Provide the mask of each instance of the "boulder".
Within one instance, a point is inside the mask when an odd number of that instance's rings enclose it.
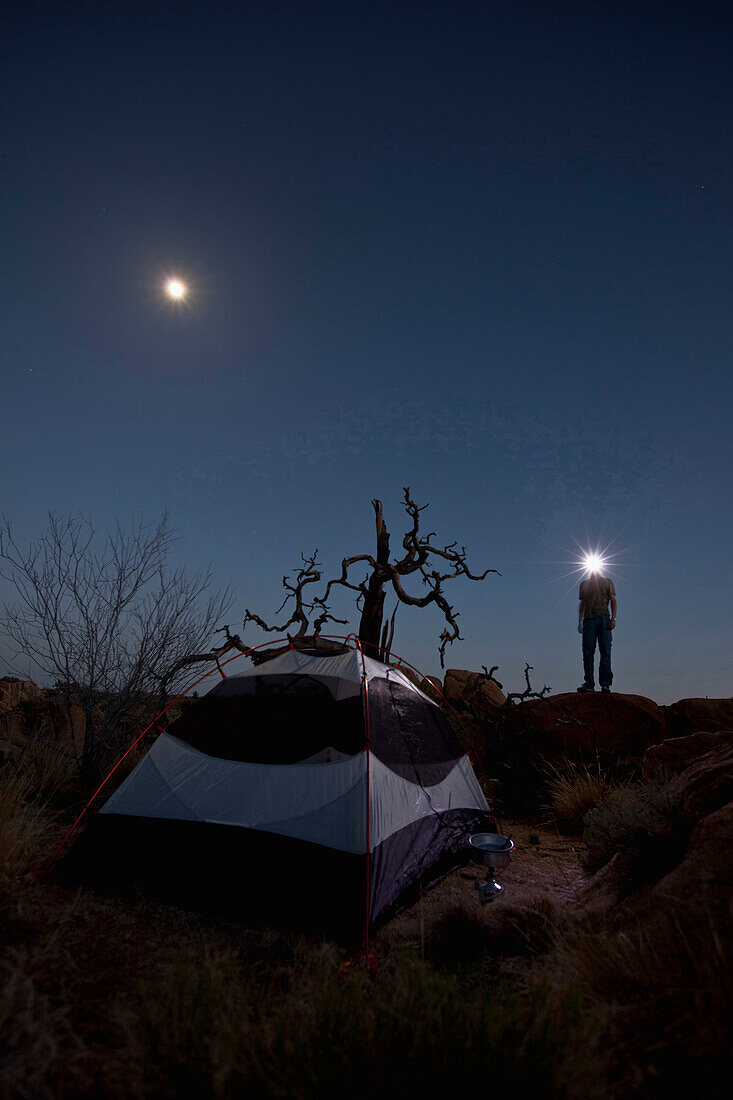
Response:
[[[494,712],[506,702],[506,697],[500,687],[494,681],[484,680],[476,687],[481,678],[481,674],[467,670],[453,669],[448,669],[445,675],[443,689],[446,697],[453,707],[460,710],[464,710],[472,699],[479,710],[488,714]]]
[[[442,704],[443,698],[442,686],[439,680],[429,677],[423,677],[421,674],[410,668],[402,665],[396,665],[401,673],[405,676],[428,697],[439,704]]]
[[[656,897],[676,905],[687,904],[698,905],[710,914],[718,915],[725,920],[733,916],[733,862],[730,858],[730,851],[733,844],[733,802],[729,802],[713,813],[706,816],[698,823],[693,832],[684,858],[678,866],[655,885],[653,892]]]
[[[473,762],[477,764],[481,772],[486,750],[487,730],[484,724],[469,714],[452,712],[446,707],[445,715],[449,723],[466,749],[477,759]]]
[[[681,771],[674,781],[674,786],[686,814],[693,820],[698,820],[712,813],[733,799],[733,737],[725,742],[711,749]]]
[[[444,700],[443,686],[440,678],[428,676],[422,681],[421,688],[428,696],[441,704]]]
[[[611,909],[628,896],[632,879],[631,860],[627,854],[618,852],[574,894],[573,902],[588,913],[599,913]]]
[[[640,759],[647,748],[663,739],[665,734],[665,719],[661,708],[650,699],[636,695],[589,693],[567,693],[524,702],[507,709],[504,715],[504,728],[506,736],[522,737],[530,748],[551,763],[564,759],[579,760],[594,759],[596,752],[602,757]]]
[[[686,698],[664,708],[667,725],[667,737],[683,736],[698,731],[728,729],[733,729],[733,699]]]
[[[733,745],[733,729],[724,729],[715,732],[701,731],[685,736],[670,738],[652,746],[645,752],[642,764],[642,776],[647,781],[663,781],[672,776],[676,775],[711,751]]]
[[[0,678],[0,713],[5,713],[18,707],[23,703],[39,701],[43,696],[43,692],[34,682],[21,680],[12,677]]]

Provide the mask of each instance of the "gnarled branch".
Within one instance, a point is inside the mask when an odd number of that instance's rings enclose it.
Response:
[[[439,654],[443,668],[446,646],[461,637],[457,622],[458,614],[445,598],[443,586],[446,581],[462,576],[475,581],[483,580],[490,572],[500,575],[496,569],[488,569],[479,575],[468,567],[466,546],[457,549],[457,541],[440,548],[433,545],[434,531],[420,535],[420,515],[429,505],[418,506],[411,496],[409,486],[403,489],[405,511],[412,522],[402,541],[404,552],[403,558],[390,562],[389,557],[389,536],[384,521],[381,500],[371,501],[375,511],[377,542],[377,556],[361,555],[343,559],[341,575],[329,581],[322,599],[327,599],[334,584],[359,592],[359,601],[363,601],[359,636],[362,641],[383,651],[382,625],[385,585],[390,582],[399,602],[416,607],[426,607],[433,602],[442,612],[447,623],[440,635]],[[404,587],[403,578],[419,571],[430,592],[420,596],[411,595]],[[355,584],[349,580],[349,569],[358,562],[367,562],[371,570],[363,582]],[[444,572],[431,567],[435,558],[448,562],[451,568]]]
[[[294,600],[294,609],[289,619],[284,624],[270,626],[258,615],[246,608],[243,623],[245,629],[248,622],[254,622],[266,632],[286,633],[291,625],[298,625],[298,631],[291,636],[288,632],[288,637],[299,638],[309,633],[309,615],[318,607],[319,613],[310,632],[319,635],[323,626],[328,621],[345,624],[348,620],[337,618],[330,613],[324,598],[314,597],[309,603],[304,597],[304,590],[307,585],[316,583],[321,580],[321,567],[317,560],[318,549],[308,558],[301,554],[302,565],[295,576],[294,582],[290,582],[290,575],[283,576],[282,582],[287,593],[276,614],[280,613],[290,601]]]
[[[516,692],[507,694],[506,698],[507,704],[511,703],[516,700],[522,702],[530,698],[542,698],[550,692],[551,688],[546,684],[540,692],[536,692],[532,688],[529,676],[529,672],[533,670],[533,667],[526,663],[524,672],[525,676],[526,688],[522,693]]]

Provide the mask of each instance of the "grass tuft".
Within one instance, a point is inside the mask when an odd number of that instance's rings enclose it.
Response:
[[[630,887],[635,888],[658,879],[676,866],[683,857],[691,834],[692,824],[684,809],[674,784],[637,783],[616,789],[605,801],[587,813],[583,838],[587,846],[586,868],[593,873],[610,861],[617,852],[621,853],[629,867]]]
[[[28,798],[37,803],[46,804],[55,804],[66,799],[69,794],[77,788],[79,780],[79,770],[77,761],[74,755],[61,747],[41,740],[29,739],[25,744],[18,762],[18,768],[25,774],[28,784]]]
[[[561,767],[549,766],[548,771],[550,777],[547,786],[548,806],[554,818],[563,830],[572,833],[581,833],[585,815],[590,811],[606,803],[616,788],[599,768],[591,770],[586,765],[568,761]]]

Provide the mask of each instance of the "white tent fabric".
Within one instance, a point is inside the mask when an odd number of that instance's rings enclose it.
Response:
[[[420,786],[401,777],[387,767],[375,756],[370,756],[370,846],[372,850],[387,838],[418,819],[459,809],[477,809],[488,810],[488,805],[467,756],[462,757],[442,781],[432,786]]]
[[[366,752],[330,763],[279,765],[254,764],[211,757],[166,733],[160,736],[135,770],[105,804],[99,813],[206,822],[266,831],[353,853],[366,852]],[[371,850],[399,830],[422,817],[463,808],[489,808],[467,757],[462,757],[440,783],[426,788],[400,777],[372,754],[370,758],[370,846]]]
[[[398,668],[387,666],[366,656],[362,657],[356,650],[330,655],[320,655],[315,659],[308,653],[293,649],[286,652],[262,665],[247,669],[230,678],[223,684],[218,686],[218,692],[226,696],[228,684],[235,693],[237,681],[275,675],[300,674],[326,681],[334,696],[338,700],[353,697],[360,694],[364,666],[368,681],[375,677],[398,684],[424,698],[429,698]]]

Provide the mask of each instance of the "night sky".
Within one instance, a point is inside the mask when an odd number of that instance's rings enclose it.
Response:
[[[25,542],[40,532],[48,510],[87,515],[100,525],[170,512],[179,560],[195,568],[211,560],[219,580],[236,588],[235,628],[246,606],[271,619],[282,598],[280,576],[317,547],[327,576],[339,571],[340,558],[374,548],[372,497],[382,498],[395,551],[403,534],[402,487],[409,485],[438,541],[466,544],[472,567],[501,570],[478,586],[463,580],[446,589],[466,639],[448,651],[448,667],[497,666],[506,688],[521,689],[526,660],[539,687],[571,691],[582,681],[575,564],[583,548],[609,548],[620,607],[614,639],[614,689],[668,701],[691,695],[730,696],[732,370],[731,248],[732,30],[728,3],[574,3],[521,0],[391,2],[95,3],[16,3],[3,29],[2,509]],[[429,674],[438,673],[439,612],[400,609],[394,649]],[[186,303],[172,303],[161,290],[169,275],[189,283]]]

